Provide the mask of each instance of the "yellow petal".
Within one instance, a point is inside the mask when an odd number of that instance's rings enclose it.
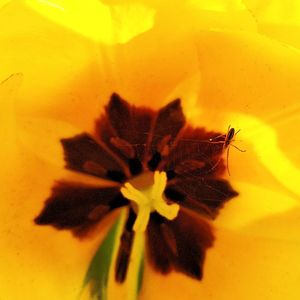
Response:
[[[254,236],[258,236],[282,240],[288,240],[293,241],[300,240],[299,234],[297,238],[295,232],[300,231],[300,223],[294,218],[286,218],[286,221],[273,226],[276,221],[294,212],[296,217],[300,207],[299,200],[292,195],[288,195],[284,190],[280,192],[280,188],[273,189],[262,187],[244,182],[233,181],[232,183],[236,190],[240,192],[239,196],[225,204],[225,206],[214,222],[215,226],[218,227],[225,228]],[[281,227],[280,231],[276,231],[276,227]],[[265,224],[261,228],[259,224]]]
[[[52,228],[41,227],[34,225],[33,219],[42,208],[44,200],[48,197],[53,181],[62,176],[61,172],[26,152],[20,149],[17,155],[5,157],[6,163],[1,168],[1,186],[0,190],[2,199],[0,214],[1,221],[0,242],[0,264],[1,268],[0,277],[1,282],[5,282],[1,289],[1,293],[7,299],[27,298],[32,299],[59,299],[63,294],[65,299],[75,299],[79,293],[84,275],[92,254],[96,250],[102,235],[101,231],[96,238],[82,242],[77,240],[68,232],[59,232]]]
[[[300,162],[298,153],[299,137],[297,130],[300,124],[299,114],[300,108],[299,104],[300,84],[299,74],[300,60],[300,55],[298,51],[288,48],[277,42],[252,33],[208,32],[200,35],[198,41],[199,65],[202,83],[198,102],[204,112],[203,116],[208,123],[217,124],[230,124],[235,127],[235,118],[229,119],[224,117],[227,111],[231,116],[241,114],[259,119],[273,128],[277,137],[278,145],[286,154],[291,161],[299,168]],[[215,114],[216,110],[225,113]],[[243,133],[244,128],[240,127]],[[255,135],[253,139],[255,143]]]
[[[96,75],[97,71],[95,60],[96,55],[95,44],[88,40],[48,21],[27,7],[20,1],[13,1],[4,7],[0,12],[0,26],[7,29],[0,31],[1,50],[0,48],[1,65],[0,76],[1,80],[14,73],[22,73],[24,77],[23,84],[14,108],[19,114],[43,117],[44,116],[67,120],[76,124],[85,124],[90,117],[100,112],[100,105],[98,80],[102,78],[101,74]],[[89,101],[91,104],[90,108],[83,111],[81,107],[83,101]],[[10,26],[7,24],[15,24]]]
[[[218,109],[222,111],[237,111],[255,115],[264,120],[267,120],[275,114],[277,114],[288,105],[298,105],[297,95],[299,95],[299,78],[298,74],[300,62],[300,54],[296,51],[283,46],[275,41],[251,33],[223,32],[207,32],[199,35],[197,43],[199,58],[199,67],[202,77],[203,82],[202,91],[199,101],[199,105],[203,106],[210,112],[214,109]]]
[[[155,13],[154,9],[149,8],[142,4],[125,2],[121,4],[109,5],[103,3],[97,0],[88,0],[83,3],[77,0],[72,1],[64,0],[41,1],[33,0],[27,0],[26,3],[31,7],[44,16],[57,23],[73,30],[96,41],[108,44],[121,43],[125,43],[152,27]]]
[[[20,146],[36,155],[41,159],[49,163],[62,167],[64,166],[63,153],[62,143],[61,145],[60,139],[73,136],[82,132],[82,130],[77,128],[66,122],[61,121],[53,119],[41,118],[36,118],[33,117],[29,118],[18,118],[18,131],[17,133],[19,145]]]
[[[257,23],[258,32],[264,35],[268,36],[281,42],[290,45],[299,49],[300,45],[300,8],[299,1],[295,0],[284,1],[284,0],[263,1],[251,0],[242,1],[245,5],[253,15]]]
[[[298,284],[300,276],[299,259],[300,243],[284,242],[239,234],[224,230],[218,230],[216,238],[215,246],[208,251],[207,258],[204,268],[204,279],[200,282],[192,280],[179,274],[173,274],[170,278],[155,274],[148,266],[146,269],[145,282],[151,282],[151,284],[144,284],[142,291],[142,300],[148,300],[153,299],[153,295],[159,295],[164,299],[174,299],[180,294],[180,298],[185,300],[192,299],[207,299],[216,300],[239,299],[264,299],[268,300],[295,299],[299,299],[299,291]]]
[[[147,269],[141,299],[153,299],[153,295],[172,300],[180,292],[181,299],[231,299],[233,294],[238,299],[299,299],[299,262],[299,211],[297,195],[297,177],[299,173],[299,69],[300,59],[298,51],[255,33],[258,28],[252,12],[239,1],[215,1],[209,4],[179,0],[172,3],[176,10],[171,10],[170,5],[162,1],[89,1],[86,6],[71,1],[51,1],[26,1],[15,1],[1,7],[0,16],[0,43],[0,79],[18,72],[24,73],[24,83],[17,98],[5,97],[1,114],[1,123],[8,130],[1,130],[0,137],[5,143],[1,153],[1,195],[3,199],[0,215],[2,221],[0,235],[1,281],[7,283],[1,291],[7,299],[61,299],[75,299],[79,292],[87,266],[101,239],[102,231],[96,239],[83,242],[75,240],[68,232],[58,232],[51,228],[33,226],[32,220],[42,207],[54,180],[65,175],[54,164],[63,162],[57,141],[60,135],[72,133],[75,128],[89,130],[112,92],[116,91],[133,103],[156,107],[180,95],[183,99],[185,110],[191,112],[194,122],[220,131],[235,123],[243,130],[240,135],[244,142],[247,153],[230,152],[231,183],[241,193],[238,198],[228,203],[216,222],[217,232],[215,247],[208,252],[203,282],[193,281],[181,275],[162,277]],[[49,149],[46,142],[38,143],[42,134],[57,142]],[[106,27],[94,28],[92,22],[100,15]],[[84,26],[76,20],[82,12]],[[109,14],[112,10],[115,14],[113,19]],[[118,24],[121,29],[115,33]],[[198,103],[199,110],[193,107]]]
[[[1,112],[1,124],[0,137],[2,142],[0,155],[1,161],[0,179],[1,178],[0,192],[2,199],[0,213],[1,222],[0,239],[0,265],[2,272],[0,272],[0,281],[6,283],[0,290],[6,299],[26,298],[31,299],[59,299],[63,294],[65,299],[75,299],[79,294],[85,272],[91,258],[91,254],[96,250],[102,237],[105,233],[107,225],[111,223],[110,219],[103,224],[96,238],[84,242],[76,240],[69,232],[60,232],[54,229],[34,225],[33,219],[42,208],[44,201],[49,195],[54,180],[65,177],[62,168],[58,168],[53,164],[49,164],[47,160],[40,159],[32,149],[38,145],[38,139],[31,139],[27,141],[35,143],[26,148],[20,141],[20,127],[17,127],[13,112],[15,97],[22,77],[19,73],[12,76],[0,84],[0,94],[2,103]],[[63,274],[64,280],[58,274]]]
[[[42,208],[44,200],[48,197],[54,180],[64,176],[61,172],[26,152],[22,152],[9,159],[10,167],[6,169],[1,168],[1,187],[0,191],[3,198],[0,213],[1,222],[0,241],[0,264],[1,268],[0,277],[1,282],[5,282],[1,289],[1,293],[8,299],[26,298],[31,299],[60,299],[62,295],[66,299],[74,300],[78,296],[82,285],[84,276],[92,256],[98,247],[103,236],[115,216],[101,224],[101,229],[94,238],[81,241],[72,236],[69,232],[56,230],[49,227],[39,227],[34,224],[33,219]]]

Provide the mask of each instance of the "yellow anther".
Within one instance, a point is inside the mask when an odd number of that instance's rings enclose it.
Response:
[[[128,182],[121,188],[121,192],[124,197],[132,201],[136,204],[137,216],[133,228],[134,232],[143,232],[145,231],[149,221],[151,212],[156,211],[161,215],[169,220],[176,218],[179,210],[179,204],[167,204],[165,200],[163,195],[166,185],[167,181],[167,177],[165,172],[154,171],[154,181],[153,185],[148,188],[143,190],[139,190],[134,187]]]

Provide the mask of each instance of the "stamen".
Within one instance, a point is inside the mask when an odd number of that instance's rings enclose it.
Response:
[[[151,212],[156,211],[161,215],[169,220],[172,220],[177,217],[179,209],[179,204],[167,204],[164,198],[163,194],[166,186],[167,180],[167,176],[165,172],[154,171],[154,181],[153,185],[149,188],[141,191],[132,186],[129,182],[125,183],[124,187],[121,188],[121,192],[123,196],[132,201],[137,205],[137,217],[133,227],[134,232],[144,232],[148,224]]]

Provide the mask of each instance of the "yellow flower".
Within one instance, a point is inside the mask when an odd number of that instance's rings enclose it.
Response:
[[[135,105],[147,105],[156,110],[179,96],[189,123],[222,133],[230,125],[241,130],[235,144],[247,153],[230,150],[229,164],[231,185],[239,192],[239,196],[227,203],[214,223],[216,239],[213,247],[208,250],[205,265],[205,275],[200,282],[174,272],[167,276],[158,274],[146,263],[141,299],[172,298],[179,295],[181,299],[299,299],[300,257],[299,220],[300,214],[298,182],[300,178],[299,134],[297,130],[300,123],[299,103],[300,79],[299,29],[300,11],[297,2],[269,1],[211,1],[205,4],[198,1],[174,1],[170,4],[163,1],[95,1],[27,1],[1,1],[0,20],[0,66],[1,131],[1,226],[0,269],[1,295],[5,299],[74,299],[79,295],[86,270],[97,247],[117,215],[113,215],[99,226],[99,233],[90,239],[77,240],[68,232],[35,225],[33,220],[41,210],[55,180],[68,177],[73,179],[75,175],[63,169],[64,161],[59,139],[71,137],[83,131],[90,131],[112,93],[116,92]]]

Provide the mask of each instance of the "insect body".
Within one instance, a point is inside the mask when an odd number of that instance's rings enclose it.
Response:
[[[231,143],[233,142],[236,135],[238,134],[240,130],[239,130],[235,132],[235,129],[229,126],[227,134],[226,134],[223,146],[223,150],[227,149],[226,160],[227,171],[230,176],[229,165],[229,154],[230,146],[232,146],[241,152],[245,152],[247,150],[243,150],[239,148],[233,144]]]
[[[234,142],[235,137],[240,131],[241,130],[235,131],[235,129],[229,125],[226,135],[224,135],[209,139],[210,143],[219,144],[223,144],[222,149],[224,152],[227,148],[226,159],[226,165],[228,174],[230,175],[229,166],[229,154],[230,146],[234,147],[235,148],[241,152],[246,152],[246,150],[243,150],[234,145],[232,142]],[[213,141],[217,138],[219,138],[220,137],[224,137],[224,139],[220,141]],[[219,160],[218,160],[214,167],[215,168],[219,163],[221,159]]]
[[[228,131],[225,137],[224,144],[224,148],[227,148],[233,140],[235,136],[239,131],[239,129],[235,134],[235,129],[229,126]]]

